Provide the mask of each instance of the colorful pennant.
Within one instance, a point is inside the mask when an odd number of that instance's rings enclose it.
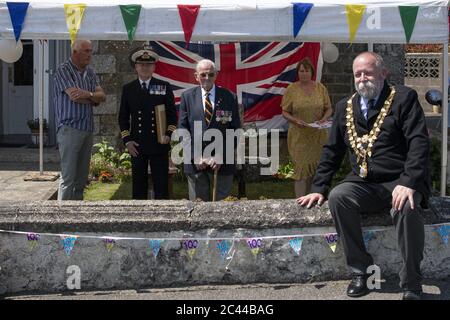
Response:
[[[40,236],[40,235],[36,233],[28,233],[27,236],[28,244],[31,250],[32,250],[36,247],[38,240],[39,242]]]
[[[337,243],[339,239],[339,237],[337,233],[330,233],[325,235],[325,238],[333,253],[336,251]]]
[[[109,238],[104,238],[104,240],[106,248],[108,251],[109,253],[112,250],[115,245],[116,242],[115,239]]]
[[[298,255],[299,255],[301,250],[303,239],[303,237],[297,237],[293,238],[289,238],[289,243],[291,247],[296,253]]]
[[[448,244],[449,237],[450,225],[442,225],[438,227],[435,227],[435,230],[441,238],[444,244],[447,246]]]
[[[158,256],[161,246],[162,240],[149,240],[149,244],[152,251],[154,257],[156,258]]]
[[[185,37],[186,47],[187,48],[192,35],[198,14],[200,9],[200,5],[178,5],[178,9],[183,29]]]
[[[261,248],[263,245],[263,240],[260,238],[250,238],[246,240],[247,244],[256,259],[257,254],[259,253]]]
[[[71,254],[75,245],[77,238],[77,236],[67,236],[63,235],[59,237],[61,237],[61,241],[63,246],[63,248],[67,256],[69,257]]]
[[[199,244],[197,240],[193,239],[187,239],[182,241],[182,246],[187,252],[190,259],[192,260],[193,257],[197,249]]]
[[[23,25],[26,15],[29,4],[28,2],[7,2],[7,4],[12,24],[16,41],[16,43],[19,39],[22,31]]]
[[[297,37],[297,36],[307,17],[313,5],[312,3],[293,3],[293,32],[294,38]]]
[[[399,10],[401,18],[405,33],[405,35],[407,43],[409,43],[415,26],[416,21],[419,8],[418,6],[399,6]]]
[[[64,4],[65,15],[66,17],[66,22],[70,35],[72,45],[75,40],[76,40],[77,34],[79,30],[86,6],[86,4]]]
[[[363,232],[363,238],[366,249],[367,249],[370,241],[374,236],[375,234],[375,232],[371,230],[367,230]]]
[[[223,261],[227,256],[230,250],[232,243],[230,240],[218,240],[217,239],[216,246],[220,253],[220,257],[221,257]]]
[[[130,42],[134,40],[134,36],[136,31],[142,5],[119,5],[124,23],[127,30],[128,38]]]
[[[366,6],[364,5],[360,5],[354,4],[356,5],[346,5],[346,13],[348,25],[349,26],[350,42],[352,43],[355,37],[357,30],[359,29]]]

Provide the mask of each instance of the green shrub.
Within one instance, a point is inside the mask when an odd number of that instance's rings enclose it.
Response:
[[[109,145],[107,141],[103,140],[102,142],[94,145],[95,148],[98,148],[97,152],[91,157],[90,170],[90,175],[95,179],[104,182],[127,181],[131,180],[131,155],[127,152],[125,152],[120,155],[113,147]]]

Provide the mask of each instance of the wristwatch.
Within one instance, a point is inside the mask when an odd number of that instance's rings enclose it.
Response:
[[[95,95],[91,92],[89,92],[91,98]]]

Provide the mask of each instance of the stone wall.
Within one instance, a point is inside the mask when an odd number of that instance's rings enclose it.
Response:
[[[24,291],[67,291],[68,266],[77,266],[81,270],[81,290],[128,289],[180,286],[199,284],[277,283],[322,281],[348,279],[350,275],[340,243],[333,254],[323,235],[336,232],[327,205],[309,210],[300,208],[294,200],[267,200],[263,201],[248,201],[207,203],[183,201],[120,201],[88,202],[66,201],[61,204],[55,201],[24,203],[0,202],[0,230],[10,230],[41,233],[41,237],[34,247],[30,247],[26,234],[14,234],[0,233],[0,294]],[[383,278],[396,275],[402,263],[396,246],[396,236],[388,213],[363,215],[363,226],[367,229],[378,230],[368,245],[368,250],[381,270]],[[440,279],[448,277],[450,273],[448,266],[450,251],[435,233],[431,223],[442,222],[442,217],[428,210],[424,215],[426,225],[426,243],[422,267],[424,278]],[[80,235],[69,257],[63,250],[58,234]],[[215,239],[237,239],[224,260],[220,256]],[[178,239],[199,239],[196,252],[191,258]],[[304,235],[301,252],[297,255],[289,245],[289,235]],[[247,238],[264,237],[259,253],[254,255],[246,244]],[[156,259],[153,255],[149,243],[145,238],[164,239]],[[117,240],[115,245],[109,252],[101,236],[115,237],[138,238]],[[435,207],[444,208],[442,202]]]

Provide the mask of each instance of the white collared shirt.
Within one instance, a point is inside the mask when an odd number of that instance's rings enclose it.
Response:
[[[215,98],[216,88],[214,84],[212,88],[209,92],[209,98],[211,102],[213,110],[214,110],[215,106]],[[202,88],[201,87],[202,97],[202,101],[203,109],[205,112],[205,106],[206,92],[207,91]]]
[[[151,78],[147,79],[149,80],[144,81],[139,78],[139,80],[141,88],[142,88],[142,85],[145,81],[147,90],[149,90],[149,84],[151,80]]]
[[[368,116],[368,107],[367,105],[369,100],[372,100],[366,98],[360,97],[360,101],[361,111],[366,120]],[[375,106],[378,100],[379,96],[378,96],[374,98],[373,97],[374,102],[374,106]]]

